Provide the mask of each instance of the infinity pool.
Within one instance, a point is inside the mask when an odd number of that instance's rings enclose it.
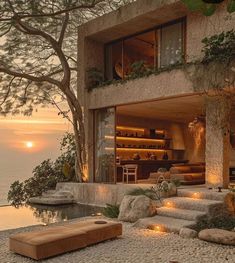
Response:
[[[41,224],[44,225],[57,222],[66,221],[70,219],[78,218],[88,216],[95,215],[101,212],[103,208],[84,205],[76,204],[71,205],[59,206],[43,206],[39,205],[29,206],[23,206],[19,208],[15,208],[10,206],[4,206],[0,207],[0,231],[4,230]]]

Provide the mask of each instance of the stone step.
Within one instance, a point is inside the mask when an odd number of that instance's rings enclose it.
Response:
[[[195,221],[191,221],[187,220],[179,219],[163,216],[158,215],[153,217],[140,219],[134,224],[135,227],[152,229],[152,230],[164,232],[170,232],[179,233],[180,229],[184,227],[191,227],[195,225],[196,223]]]
[[[208,213],[212,215],[212,214],[216,214],[217,210],[219,212],[222,208],[223,210],[223,202],[221,201],[212,200],[202,199],[196,199],[185,197],[170,197],[172,198],[167,198],[162,201],[163,202],[163,206],[168,207],[172,207],[181,209],[192,210],[200,211]]]
[[[223,201],[228,191],[227,189],[222,189],[222,192],[218,192],[218,191],[219,190],[215,189],[210,190],[205,188],[201,189],[194,188],[196,189],[178,189],[177,194],[180,197],[186,197],[199,199],[205,199],[212,200]]]
[[[176,208],[166,207],[161,207],[157,209],[157,214],[163,216],[171,217],[181,219],[192,221],[197,221],[202,218],[206,216],[206,212],[204,212],[193,210],[189,210]]]
[[[43,191],[42,196],[47,197],[48,197],[56,193],[56,190],[48,190],[44,192]]]

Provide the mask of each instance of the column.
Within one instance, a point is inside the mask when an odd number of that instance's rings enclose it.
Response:
[[[227,188],[229,183],[229,171],[230,149],[230,123],[231,103],[230,99],[224,96],[214,96],[212,97],[207,97],[206,100],[206,161],[206,185],[209,187],[222,187]]]

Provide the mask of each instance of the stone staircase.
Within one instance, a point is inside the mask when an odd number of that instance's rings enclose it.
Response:
[[[37,197],[33,197],[29,199],[29,202],[34,204],[49,205],[59,205],[72,204],[76,202],[73,195],[70,191],[64,190],[48,190],[42,194],[42,196]]]
[[[190,227],[194,226],[200,219],[208,217],[212,217],[221,213],[224,211],[224,198],[228,191],[224,190],[220,194],[217,190],[197,189],[179,189],[176,197],[167,198],[162,201],[163,206],[157,209],[157,214],[155,217],[139,219],[135,224],[136,227],[153,229],[165,232],[170,232],[179,233],[181,228]]]

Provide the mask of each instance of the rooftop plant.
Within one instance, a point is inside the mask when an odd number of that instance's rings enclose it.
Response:
[[[214,14],[219,5],[223,4],[224,0],[181,0],[189,9],[191,11],[198,11],[202,12],[205,16],[210,16]],[[227,11],[230,13],[235,12],[235,0],[229,0],[227,3]]]

